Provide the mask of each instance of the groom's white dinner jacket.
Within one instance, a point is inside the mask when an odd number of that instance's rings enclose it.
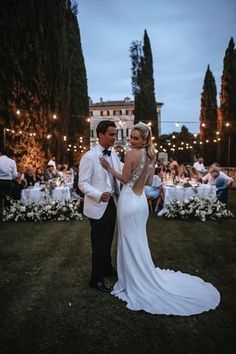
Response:
[[[101,145],[97,144],[95,147],[90,150],[82,157],[79,168],[79,187],[85,195],[84,202],[83,212],[87,217],[95,219],[100,219],[104,213],[108,203],[100,201],[102,193],[107,192],[113,192],[110,178],[109,174],[101,165],[99,161],[99,157],[101,156],[104,149]],[[113,167],[116,171],[121,173],[122,169],[122,164],[119,159],[118,155],[113,151],[111,151],[111,159]],[[120,188],[120,182],[116,180],[119,188]]]

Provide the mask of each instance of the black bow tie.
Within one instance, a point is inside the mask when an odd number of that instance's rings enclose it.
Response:
[[[102,153],[103,153],[103,155],[111,156],[111,150],[105,149],[104,149]]]

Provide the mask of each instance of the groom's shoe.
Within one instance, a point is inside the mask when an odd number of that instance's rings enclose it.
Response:
[[[97,281],[99,282],[93,281],[91,280],[89,284],[90,286],[91,287],[96,289],[100,291],[110,293],[113,289],[113,288],[108,286],[103,282],[105,281]]]
[[[109,270],[104,273],[104,276],[107,277],[117,277],[118,276],[117,273],[116,269],[113,268]]]

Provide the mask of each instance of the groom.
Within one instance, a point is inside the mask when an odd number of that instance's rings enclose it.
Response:
[[[115,142],[117,134],[115,122],[107,120],[108,121],[100,121],[96,129],[98,140],[98,144],[84,155],[81,160],[79,170],[79,187],[85,195],[84,202],[84,208],[83,212],[89,219],[91,227],[92,261],[92,268],[90,286],[104,292],[109,292],[113,289],[104,283],[104,276],[116,276],[116,270],[112,267],[111,258],[111,249],[116,219],[116,203],[120,185],[118,181],[102,167],[99,161],[99,156],[103,155],[117,171],[121,171],[121,164],[117,155],[114,151],[108,150]]]

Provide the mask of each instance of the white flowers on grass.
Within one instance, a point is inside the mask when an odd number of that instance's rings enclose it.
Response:
[[[80,200],[78,199],[72,199],[69,201],[63,201],[52,200],[47,201],[47,204],[22,204],[20,201],[10,200],[10,206],[4,209],[3,214],[3,221],[36,221],[34,222],[43,221],[68,221],[73,219],[76,220],[83,220],[82,214],[78,212],[79,208]]]
[[[204,198],[206,199],[201,199],[197,197],[191,197],[189,198],[184,198],[183,202],[177,201],[173,201],[168,204],[167,209],[164,215],[168,218],[173,219],[177,218],[184,219],[196,218],[202,221],[211,220],[215,220],[223,218],[235,217],[228,209],[227,211],[226,205],[222,203],[216,199]]]

